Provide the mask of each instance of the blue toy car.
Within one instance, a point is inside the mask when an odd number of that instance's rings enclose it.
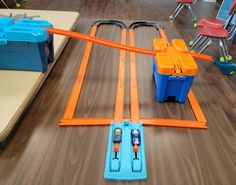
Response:
[[[133,146],[134,145],[138,145],[139,147],[140,143],[140,131],[137,129],[132,129],[131,132],[131,137]]]
[[[122,140],[122,132],[121,128],[116,128],[114,129],[113,138],[113,142],[116,143],[120,143]]]

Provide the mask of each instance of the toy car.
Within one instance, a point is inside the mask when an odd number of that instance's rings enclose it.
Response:
[[[140,131],[137,129],[132,129],[131,134],[132,144],[135,145],[140,145]]]
[[[113,142],[120,143],[122,140],[122,132],[121,128],[116,128],[114,129],[113,138]]]

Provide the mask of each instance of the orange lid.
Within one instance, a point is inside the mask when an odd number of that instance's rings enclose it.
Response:
[[[160,39],[154,39],[153,44],[154,49],[156,49],[167,48],[164,50],[162,49],[163,52],[161,52],[157,53],[156,57],[156,61],[158,65],[158,71],[160,74],[164,74],[176,76],[182,76],[186,75],[189,76],[193,76],[197,75],[198,67],[193,58],[192,55],[183,53],[183,52],[188,51],[188,49],[184,41],[180,39],[175,39],[172,41],[172,45],[168,47],[167,44],[163,44],[163,40],[165,42],[164,40]]]
[[[198,67],[192,56],[193,55],[187,54],[182,54],[181,56],[181,60],[179,60],[181,66],[182,72],[183,74],[191,76],[196,75],[198,71]]]
[[[156,61],[158,61],[158,72],[162,74],[173,74],[174,72],[173,64],[171,58],[171,56],[167,53],[158,53],[156,57]]]
[[[167,50],[167,43],[165,42],[166,41],[160,38],[155,38],[153,41],[153,48],[154,50],[165,51]]]
[[[188,50],[188,48],[185,43],[184,40],[180,39],[173,39],[171,45],[172,43],[173,48],[177,50],[178,51],[183,52],[187,52]]]

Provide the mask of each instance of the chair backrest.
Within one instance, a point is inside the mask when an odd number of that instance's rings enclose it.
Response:
[[[229,14],[236,13],[232,11],[235,11],[236,4],[236,0],[232,0],[232,2],[230,8]]]
[[[219,10],[216,18],[225,22],[225,20],[226,22],[232,10],[233,12],[234,8],[231,7],[234,7],[236,2],[235,0],[223,0],[223,1]],[[231,23],[236,24],[236,16],[234,16],[234,17],[231,22]]]

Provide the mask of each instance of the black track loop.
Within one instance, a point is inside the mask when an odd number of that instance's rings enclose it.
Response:
[[[161,25],[157,23],[143,21],[139,21],[137,22],[133,22],[129,27],[129,29],[134,29],[138,27],[144,26],[153,27],[158,30],[161,29],[163,29]]]
[[[120,27],[122,29],[126,29],[127,27],[125,23],[121,21],[115,20],[99,20],[95,21],[92,25],[92,26],[96,26],[99,27],[101,25],[107,25],[105,24],[110,25],[116,25]]]

